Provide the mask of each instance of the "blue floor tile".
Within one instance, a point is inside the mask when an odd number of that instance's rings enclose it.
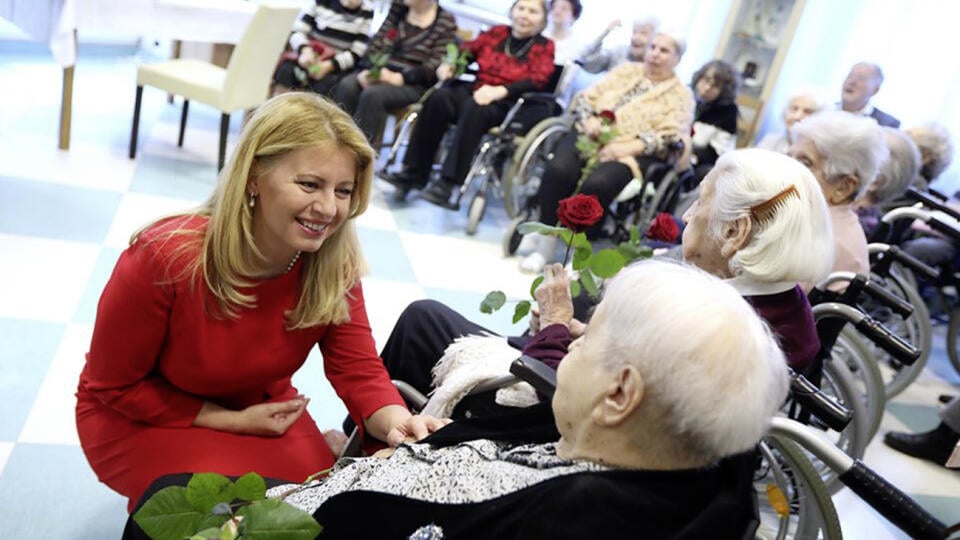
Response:
[[[0,479],[0,537],[12,539],[40,538],[45,539],[72,539],[99,540],[120,537],[126,518],[126,500],[98,482],[78,446],[18,444],[14,449]]]
[[[374,278],[408,282],[417,282],[416,277],[397,232],[370,228],[358,227],[358,235],[360,239],[363,253],[369,264],[370,274]]]
[[[0,402],[0,441],[15,441],[18,437],[48,368],[56,352],[65,329],[65,325],[14,319],[0,319],[0,394],[3,398]]]
[[[209,197],[215,187],[217,178],[216,162],[216,153],[211,154],[209,163],[201,163],[142,153],[138,155],[138,163],[130,188],[131,192],[185,199],[200,202]]]
[[[886,409],[887,413],[891,414],[906,425],[909,431],[915,433],[928,431],[936,427],[939,422],[938,408],[933,405],[936,396],[930,396],[931,406],[895,402],[887,404]]]
[[[102,292],[122,251],[121,249],[102,247],[99,255],[73,318],[72,321],[78,323],[93,323],[95,319],[97,306]]]
[[[0,215],[0,232],[4,233],[83,242],[100,243],[105,239],[121,199],[121,194],[108,191],[68,186],[44,182],[37,182],[0,176],[0,200],[9,201]]]

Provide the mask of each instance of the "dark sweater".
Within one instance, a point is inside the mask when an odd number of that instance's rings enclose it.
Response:
[[[773,330],[787,358],[788,365],[800,374],[812,363],[820,348],[820,344],[811,306],[799,285],[792,289],[781,293],[767,295],[745,296],[744,298],[751,304],[762,319],[768,323]]]

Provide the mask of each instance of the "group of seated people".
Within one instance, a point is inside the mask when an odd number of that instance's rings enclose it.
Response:
[[[539,200],[541,222],[555,222],[558,201],[576,191],[597,196],[604,208],[676,139],[689,144],[688,163],[699,178],[698,199],[683,213],[682,264],[656,260],[631,264],[608,282],[588,321],[575,314],[566,269],[555,263],[555,237],[528,235],[526,268],[545,273],[527,335],[501,338],[436,301],[416,301],[403,313],[379,355],[374,346],[360,279],[365,268],[353,221],[366,210],[373,187],[376,144],[388,111],[418,100],[436,81],[450,78],[453,67],[441,61],[457,25],[435,0],[396,1],[375,37],[367,39],[372,13],[358,0],[321,0],[303,22],[325,19],[290,38],[296,56],[279,65],[277,83],[314,91],[281,93],[260,107],[247,123],[213,194],[199,209],[149,223],[132,236],[100,298],[90,351],[79,382],[76,418],[83,451],[99,479],[135,504],[160,486],[183,481],[179,472],[260,473],[282,494],[284,486],[334,466],[332,473],[288,500],[313,514],[329,537],[406,537],[431,523],[452,538],[600,537],[637,529],[654,538],[742,537],[752,524],[754,449],[787,394],[787,367],[807,373],[821,348],[806,291],[833,270],[869,271],[863,222],[923,175],[930,181],[949,163],[953,150],[933,125],[905,132],[876,124],[896,120],[868,104],[883,77],[875,65],[857,64],[844,84],[843,111],[832,111],[810,93],[792,97],[784,113],[788,132],[753,149],[735,150],[737,73],[723,61],[708,62],[686,86],[674,73],[686,47],[683,38],[636,24],[628,58],[569,104],[576,120],[547,164]],[[495,26],[463,45],[480,66],[476,83],[439,85],[425,102],[401,172],[390,181],[404,189],[423,188],[426,199],[446,205],[484,131],[504,117],[507,103],[550,78],[558,45],[543,35],[549,13],[560,12],[553,36],[563,37],[582,8],[577,0],[517,0],[510,10],[511,26]],[[499,392],[464,399],[428,414],[412,414],[390,380],[404,379],[426,395],[444,384],[441,366],[524,354],[557,369],[557,389],[551,400],[527,390],[529,407],[505,405]],[[320,346],[326,376],[350,413],[371,458],[338,461],[341,439],[316,427],[291,379],[314,346]],[[599,150],[599,164],[584,177],[575,139],[603,129],[606,111],[614,112],[617,137]],[[436,184],[425,184],[445,123],[456,123],[454,143]],[[956,444],[956,418],[949,416],[936,434],[939,445]],[[389,53],[378,77],[370,77],[370,56]],[[338,49],[310,44],[321,30]],[[580,50],[596,56],[596,42]],[[142,534],[131,522],[127,537]]]

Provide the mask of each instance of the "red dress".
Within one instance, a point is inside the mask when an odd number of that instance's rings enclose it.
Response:
[[[212,299],[206,288],[181,279],[171,283],[168,276],[177,276],[183,267],[185,236],[149,242],[173,226],[169,220],[146,232],[121,255],[100,299],[91,345],[78,387],[77,425],[83,451],[99,479],[134,503],[153,480],[164,474],[190,472],[215,472],[237,476],[253,471],[265,476],[298,482],[332,465],[335,460],[321,433],[307,412],[281,437],[242,435],[191,426],[205,400],[238,410],[257,403],[288,400],[298,395],[290,380],[316,343],[323,354],[325,374],[357,424],[385,405],[403,403],[376,352],[359,283],[349,293],[351,322],[287,331],[284,325],[284,312],[296,307],[302,261],[289,272],[244,290],[257,295],[256,308],[242,310],[238,319],[211,314],[206,307]],[[190,218],[187,227],[204,230],[206,218]]]

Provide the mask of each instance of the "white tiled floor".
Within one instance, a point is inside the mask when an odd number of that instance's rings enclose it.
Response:
[[[77,72],[72,149],[68,153],[56,150],[59,71],[42,48],[0,47],[0,87],[8,92],[0,103],[0,193],[4,205],[0,215],[0,393],[6,397],[0,403],[0,525],[2,538],[117,538],[125,516],[123,499],[95,480],[78,447],[73,418],[75,384],[90,337],[97,297],[130,233],[150,218],[200,203],[215,183],[217,112],[194,105],[183,149],[175,148],[179,106],[167,106],[161,93],[146,91],[137,161],[126,157],[138,57],[131,51],[82,50]],[[527,296],[530,278],[517,273],[515,260],[501,257],[500,236],[506,219],[502,211],[492,207],[475,237],[465,235],[465,212],[452,213],[415,200],[405,204],[394,204],[390,187],[378,182],[370,208],[357,224],[371,271],[364,283],[375,339],[382,345],[401,310],[412,300],[429,296],[446,302],[483,325],[502,333],[518,333],[524,324],[511,324],[509,310],[491,316],[481,315],[476,308],[486,291],[500,287],[515,299]],[[960,520],[960,474],[895,454],[874,440],[864,461],[945,518]],[[948,366],[940,344],[924,377],[888,408],[883,428],[917,430],[934,426],[936,395],[960,390],[960,377]],[[337,426],[345,411],[323,378],[319,359],[313,355],[294,381],[311,399],[310,412],[322,428]],[[905,537],[845,490],[835,497],[847,539],[877,539]]]

